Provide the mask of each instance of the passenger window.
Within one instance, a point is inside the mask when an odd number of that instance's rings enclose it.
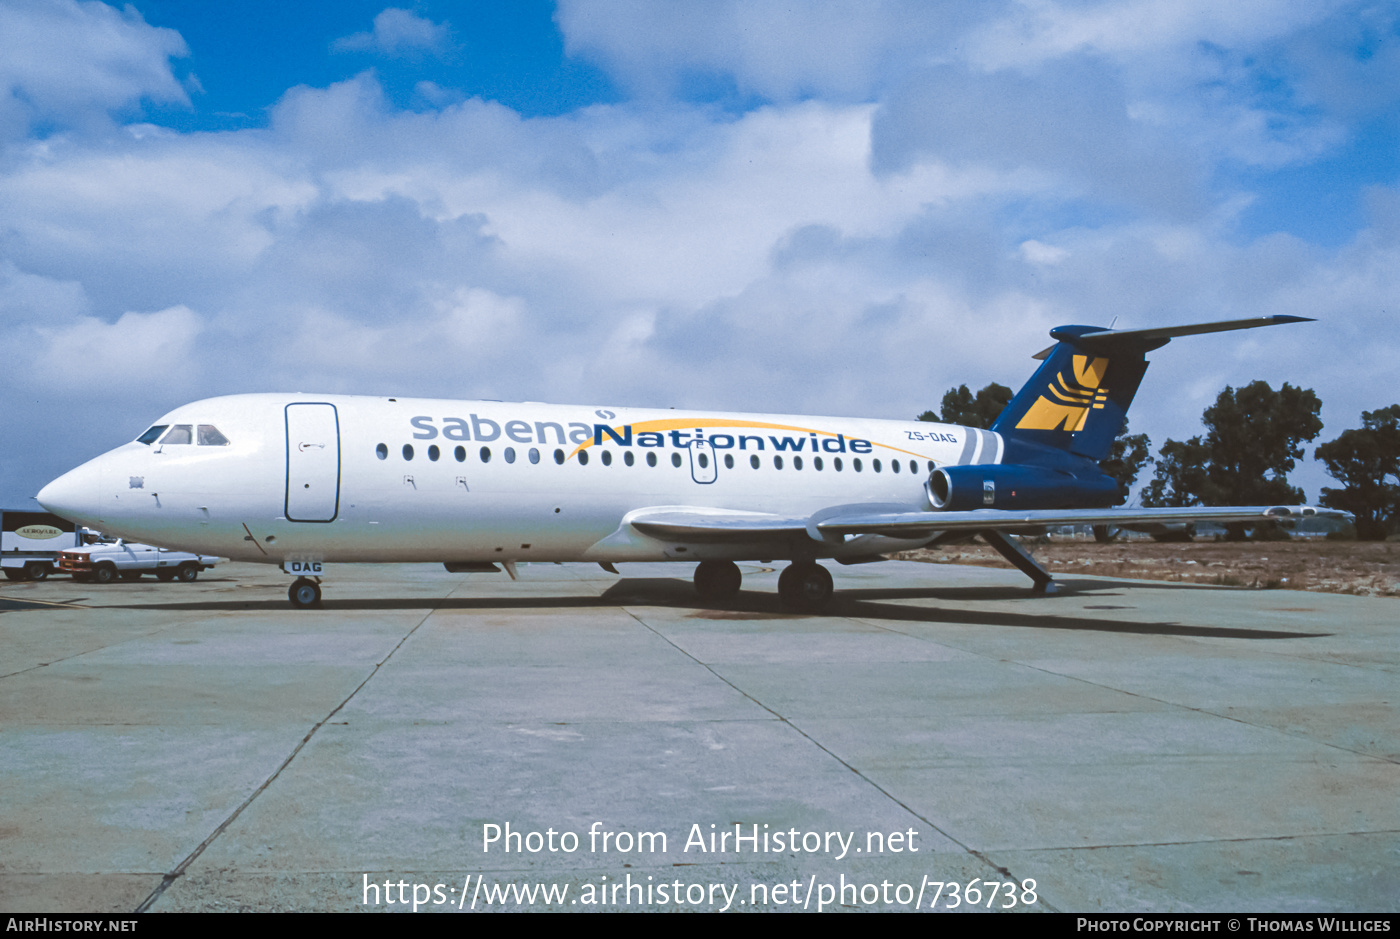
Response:
[[[863,464],[861,458],[853,458],[853,467],[854,471],[858,473],[863,471]]]
[[[815,457],[813,460],[814,469],[818,471],[823,471],[823,459],[820,457]]]
[[[671,460],[673,466],[679,468],[682,464],[682,459],[680,453],[673,453]]]
[[[589,461],[589,455],[587,450],[580,450],[578,453],[578,461],[581,466],[586,466]]]
[[[724,458],[724,462],[727,469],[733,469],[735,464],[732,454],[725,454]]]
[[[780,456],[774,456],[774,467],[779,470],[783,469],[783,458]]]
[[[756,470],[760,468],[761,464],[760,458],[756,455],[751,455],[750,462],[752,468]]]
[[[540,460],[540,455],[539,450],[535,448],[531,448],[528,452],[529,460],[531,464],[538,464]]]
[[[200,424],[198,428],[198,445],[205,446],[228,446],[230,442],[214,425]]]
[[[409,444],[405,444],[402,449],[402,456],[405,461],[411,461],[414,457],[414,450],[413,446]]]
[[[503,457],[508,464],[514,464],[516,456],[515,450],[508,446],[503,452]]]
[[[909,464],[909,472],[912,474],[917,474],[918,470],[916,461],[911,460]]]
[[[379,443],[377,446],[375,451],[378,459],[383,460],[387,459],[388,449],[384,443]]]
[[[901,469],[901,465],[899,460],[891,460],[891,466],[892,472],[899,473]]]
[[[153,425],[137,439],[137,442],[150,446],[170,425]]]
[[[174,425],[160,440],[161,445],[187,445],[192,443],[192,425]]]
[[[601,453],[601,460],[604,466],[609,466],[612,462],[611,452],[607,450],[603,450]]]
[[[698,460],[699,466],[703,469],[708,468],[709,459],[705,453],[700,453],[698,456]]]
[[[464,462],[467,454],[465,448],[461,446],[457,446],[454,450],[454,457],[457,462]]]
[[[492,455],[489,447],[481,447],[479,453],[480,459],[482,463],[489,463]]]
[[[634,465],[635,459],[633,452],[630,450],[624,452],[624,463],[629,467]]]
[[[843,470],[843,460],[839,457],[835,457],[833,460],[833,464],[835,471],[840,472]]]
[[[431,461],[435,462],[439,460],[441,453],[439,447],[436,445],[430,445],[428,449],[428,456]]]
[[[793,459],[794,469],[799,471],[803,469],[803,459],[799,456],[795,456]]]
[[[555,449],[553,453],[553,457],[556,464],[562,465],[565,461],[565,455],[562,449]]]
[[[872,464],[874,472],[879,473],[882,471],[882,466],[881,461],[877,458],[872,461]]]
[[[931,461],[927,461],[927,466],[929,473],[933,472],[936,467],[934,461],[930,460]]]
[[[653,467],[657,466],[657,455],[653,452],[649,452],[647,455],[647,462],[648,466]]]

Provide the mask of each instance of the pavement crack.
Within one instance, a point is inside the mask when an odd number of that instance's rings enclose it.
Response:
[[[990,868],[1006,878],[1021,882],[1007,868],[992,861],[987,855],[962,841],[943,829],[836,753],[790,719],[745,690],[647,623],[625,606],[624,611],[642,626],[741,695],[774,716],[777,721],[785,725],[894,804]],[[1045,902],[1042,896],[1042,908],[1048,912],[1061,912]]]
[[[321,728],[325,726],[376,676],[378,672],[430,617],[434,611],[429,610],[411,629],[407,631],[387,654],[375,664],[363,681],[358,685],[333,709],[310,729],[272,774],[261,784],[221,823],[172,870],[163,875],[162,881],[133,912],[138,913],[148,912],[170,886],[183,875],[189,867],[251,805],[256,798],[269,788],[297,757]]]

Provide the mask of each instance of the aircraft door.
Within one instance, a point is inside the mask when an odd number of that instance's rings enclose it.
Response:
[[[340,456],[337,412],[334,405],[326,403],[299,403],[287,405],[285,409],[287,456],[285,515],[288,521],[309,522],[330,522],[336,518],[338,511]]]
[[[715,482],[717,475],[717,465],[714,451],[708,441],[698,437],[690,442],[689,447],[692,477],[696,483],[707,484]]]

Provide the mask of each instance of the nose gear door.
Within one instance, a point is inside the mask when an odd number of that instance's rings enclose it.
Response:
[[[338,514],[340,455],[337,411],[330,403],[295,403],[285,407],[287,462],[285,516],[288,521],[307,522],[331,522]]]

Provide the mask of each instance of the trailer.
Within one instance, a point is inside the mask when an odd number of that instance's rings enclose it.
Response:
[[[56,571],[59,552],[81,545],[81,534],[75,524],[51,513],[39,511],[0,509],[0,566],[6,578],[13,580],[43,580]]]

